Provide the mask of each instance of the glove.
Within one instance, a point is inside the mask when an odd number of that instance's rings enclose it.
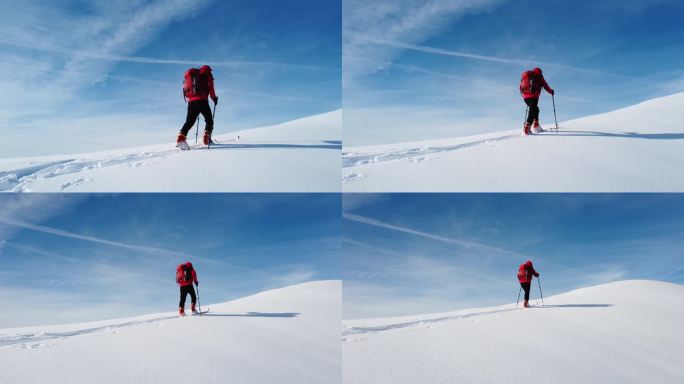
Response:
[[[556,93],[555,92],[552,88],[550,93],[552,96]]]
[[[218,96],[213,97],[212,99],[215,105],[216,103],[217,105],[218,100]]]
[[[195,285],[198,286],[199,284],[199,282],[196,282]]]

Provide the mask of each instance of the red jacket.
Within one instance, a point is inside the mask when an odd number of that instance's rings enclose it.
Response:
[[[200,68],[199,72],[201,77],[206,78],[208,87],[204,90],[200,94],[196,95],[189,91],[186,95],[189,101],[207,100],[210,95],[213,100],[216,100],[216,97],[214,85],[214,81],[211,66],[205,65]]]
[[[553,94],[554,92],[549,86],[543,77],[541,69],[535,68],[533,71],[538,81],[533,82],[536,84],[527,92],[521,92],[524,99],[534,98],[538,99],[540,97],[542,88],[544,88],[549,94]]]
[[[198,284],[197,274],[192,265],[190,262],[186,262],[186,263],[179,265],[177,269],[176,282],[181,286],[188,286],[194,284],[192,283]],[[182,267],[185,266],[191,269],[191,273],[192,279],[188,281],[183,280],[182,277]],[[179,275],[179,271],[181,271],[180,273]]]
[[[530,283],[532,280],[532,276],[539,277],[539,273],[536,272],[530,260],[527,261],[519,266],[518,274],[517,276],[520,283]]]

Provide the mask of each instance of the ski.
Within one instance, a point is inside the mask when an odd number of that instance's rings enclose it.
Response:
[[[190,150],[190,147],[187,141],[181,141],[176,144],[176,147],[180,149],[181,150]]]
[[[223,144],[229,142],[238,141],[240,140],[240,136],[236,136],[235,138],[228,139],[222,142],[220,142],[214,139],[212,139],[210,145],[218,145]]]
[[[207,150],[208,148],[209,150],[212,145],[218,145],[225,144],[229,142],[238,141],[240,140],[240,136],[237,136],[237,137],[225,140],[226,141],[220,142],[212,138],[210,142],[207,146]],[[176,147],[180,149],[181,150],[191,150],[192,147],[186,142],[188,141],[183,141],[176,144]]]

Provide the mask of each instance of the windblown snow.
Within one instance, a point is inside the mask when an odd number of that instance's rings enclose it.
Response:
[[[153,314],[140,317],[88,323],[0,330],[0,383],[178,383],[182,382],[215,383],[339,383],[341,379],[340,323],[341,319],[341,281],[318,281],[264,292],[245,298],[220,304],[203,305],[202,309],[210,308],[209,313],[181,318],[172,313]]]
[[[561,123],[559,131],[549,131],[555,124],[551,121],[541,122],[548,131],[526,137],[521,136],[522,128],[510,130],[468,137],[363,147],[344,147],[343,152],[342,190],[348,192],[679,192],[684,190],[684,92],[604,114]]]
[[[102,152],[42,157],[0,159],[0,191],[21,192],[269,192],[340,192],[339,178],[341,146],[341,111],[334,111],[273,126],[242,131],[215,136],[217,144],[208,149],[204,146],[195,144],[191,134],[188,138],[193,150],[181,151],[174,147],[176,131],[169,131],[170,143]]]
[[[633,280],[612,283],[580,289],[544,299],[546,305],[528,309],[516,308],[515,304],[429,315],[369,320],[351,320],[343,322],[343,382],[347,384],[366,383],[450,383],[676,383],[684,380],[684,286],[656,281]]]

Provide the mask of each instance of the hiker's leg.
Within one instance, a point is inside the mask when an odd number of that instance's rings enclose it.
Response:
[[[211,134],[213,131],[213,124],[214,126],[211,108],[208,100],[203,100],[201,105],[200,106],[200,112],[203,116],[205,121],[205,131],[209,132]]]
[[[186,120],[180,132],[182,134],[186,137],[188,133],[192,128],[195,123],[200,113],[200,106],[197,104],[202,101],[191,101],[193,102],[188,102],[188,106],[187,111]]]
[[[195,305],[197,301],[196,294],[194,287],[191,284],[188,291],[191,297],[191,302],[194,306]]]
[[[184,308],[186,299],[188,293],[187,288],[187,286],[181,286],[180,289],[180,295],[179,308]]]
[[[534,98],[528,98],[530,99],[525,99],[525,103],[529,106],[529,111],[527,121],[530,124],[532,124],[534,120],[538,120],[539,112],[538,103],[538,99]]]
[[[527,282],[529,283],[521,283],[521,285],[525,293],[524,299],[527,301],[529,300],[530,293],[531,283]]]

